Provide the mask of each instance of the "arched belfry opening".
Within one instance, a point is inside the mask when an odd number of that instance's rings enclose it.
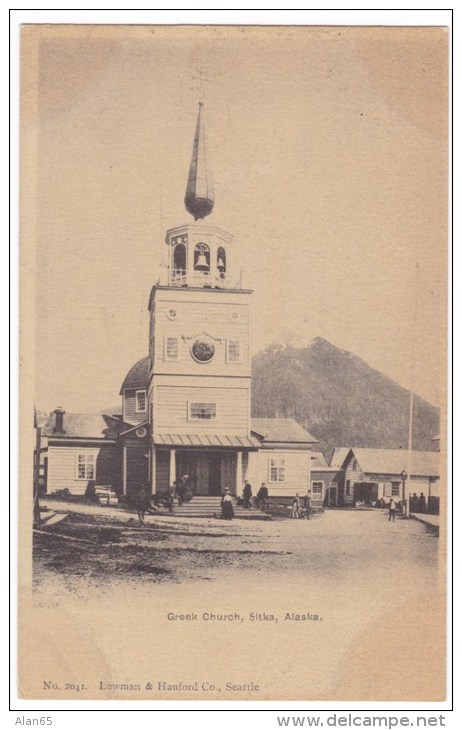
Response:
[[[194,271],[210,272],[210,250],[209,246],[205,243],[199,242],[201,243],[196,244],[194,251]]]
[[[174,247],[173,258],[173,267],[177,275],[185,275],[187,266],[186,263],[186,248],[183,243],[179,243]]]
[[[217,250],[217,257],[216,266],[219,273],[220,279],[224,280],[226,276],[226,253],[225,249],[220,245]]]

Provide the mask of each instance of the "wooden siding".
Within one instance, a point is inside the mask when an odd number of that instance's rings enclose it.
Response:
[[[249,435],[250,383],[244,387],[213,387],[202,383],[201,387],[181,384],[159,385],[154,389],[154,431],[159,432],[186,434],[214,434]],[[216,418],[207,420],[189,418],[189,406],[191,402],[216,403]]]
[[[148,410],[141,412],[136,412],[136,390],[125,390],[123,396],[123,419],[126,423],[133,424],[141,423],[147,420],[148,416]]]
[[[400,474],[375,474],[365,473],[361,471],[358,464],[356,469],[353,468],[354,458],[348,462],[345,470],[344,483],[344,501],[346,506],[352,506],[354,503],[354,485],[362,483],[378,484],[377,499],[384,499],[386,502],[391,496],[391,482],[400,482],[399,495],[394,495],[397,500],[402,500],[402,479]],[[419,496],[421,491],[427,498],[430,491],[433,496],[439,496],[439,491],[438,487],[439,479],[436,483],[432,481],[430,490],[430,477],[414,476],[411,475],[411,479],[406,481],[406,497],[414,492]],[[347,494],[348,484],[348,480],[350,483],[350,495]]]
[[[266,483],[270,497],[277,496],[294,496],[297,492],[300,497],[307,493],[308,485],[308,477],[310,452],[305,450],[296,451],[294,450],[287,451],[281,450],[265,450],[258,453],[258,477],[255,494],[262,482]],[[285,480],[282,482],[270,482],[270,459],[284,459],[285,463]]]
[[[121,489],[121,454],[116,445],[112,444],[107,445],[82,447],[62,445],[48,447],[47,494],[67,487],[72,494],[83,495],[90,484],[103,485],[111,485],[116,489]],[[96,457],[96,477],[93,481],[77,479],[77,457],[78,453],[94,453]]]
[[[312,506],[317,508],[323,505],[327,495],[329,488],[338,486],[333,480],[337,473],[331,472],[316,471],[312,470],[310,477],[311,486]],[[322,482],[323,486],[322,494],[317,498],[313,491],[313,482]]]
[[[154,373],[250,376],[251,361],[250,352],[250,305],[249,295],[244,293],[229,294],[211,289],[198,291],[180,289],[167,292],[156,291],[155,315],[151,313],[151,327],[155,342]],[[197,363],[191,356],[191,347],[196,336],[206,333],[215,343],[215,354],[213,360],[206,364]],[[238,340],[240,344],[240,362],[227,362],[226,347],[228,340]],[[178,360],[167,360],[165,356],[165,342],[167,337],[175,337],[178,341]],[[178,313],[175,319],[169,319],[168,312],[173,309]],[[232,320],[232,313],[237,313],[236,321]]]

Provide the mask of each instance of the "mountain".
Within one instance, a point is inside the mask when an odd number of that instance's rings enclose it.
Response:
[[[308,347],[300,348],[273,344],[253,359],[252,382],[252,416],[257,417],[293,417],[320,441],[320,447],[325,452],[331,451],[334,446],[361,446],[373,448],[407,448],[410,392],[351,353],[340,349],[322,338],[316,338]],[[437,446],[431,440],[439,431],[439,409],[415,395],[414,399],[413,448],[417,450],[434,450]]]

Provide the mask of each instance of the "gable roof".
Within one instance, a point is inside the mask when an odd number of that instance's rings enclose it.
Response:
[[[56,417],[54,412],[49,416],[41,434],[49,439],[96,439],[113,440],[117,438],[121,431],[131,427],[119,419],[109,415],[69,413],[65,412],[63,419],[63,432],[55,432]]]
[[[351,451],[357,460],[361,470],[365,473],[400,475],[403,470],[408,471],[409,467],[409,460],[408,451],[403,449],[393,450],[361,448],[352,447]],[[411,462],[411,476],[439,476],[440,452],[416,451],[412,451]]]
[[[350,450],[350,447],[335,447],[335,448],[330,459],[330,463],[328,464],[332,467],[335,467],[339,469],[342,467],[344,461]]]
[[[122,395],[124,390],[129,389],[143,388],[144,389],[148,387],[150,368],[150,359],[148,355],[136,362],[130,369],[125,377],[120,390],[120,395]]]
[[[325,467],[329,467],[323,453],[319,451],[320,452],[314,452],[313,450],[311,458],[311,470],[319,469]]]
[[[264,441],[269,442],[313,443],[320,443],[309,433],[293,419],[289,418],[251,418],[251,431],[262,437]]]

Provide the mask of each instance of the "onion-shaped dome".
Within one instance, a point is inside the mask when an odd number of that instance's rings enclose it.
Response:
[[[200,102],[192,155],[188,178],[187,188],[184,200],[186,210],[193,216],[195,220],[204,218],[212,212],[214,205],[214,195],[212,179],[207,169],[206,150],[206,146],[203,119],[203,103]]]

